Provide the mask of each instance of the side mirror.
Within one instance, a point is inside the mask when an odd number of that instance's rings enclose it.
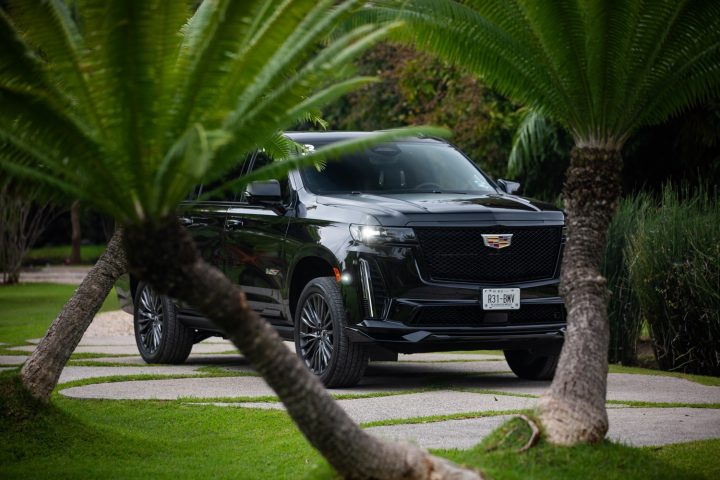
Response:
[[[512,181],[508,180],[500,179],[497,182],[502,190],[508,194],[512,194],[516,192],[520,189],[521,184],[517,182]]]
[[[250,182],[246,188],[245,195],[249,204],[254,205],[267,205],[272,206],[282,204],[282,196],[280,184],[278,180],[275,179],[271,180]]]

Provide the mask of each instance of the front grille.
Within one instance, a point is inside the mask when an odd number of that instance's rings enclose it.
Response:
[[[488,326],[500,324],[525,325],[544,323],[559,323],[565,321],[565,313],[563,304],[530,304],[521,306],[520,310],[492,311],[485,311],[478,305],[456,306],[431,306],[421,307],[418,313],[407,324],[412,326],[435,327],[474,326]]]
[[[483,283],[508,283],[548,279],[554,277],[562,240],[562,227],[500,227],[414,228],[419,241],[426,272],[432,280],[445,281]],[[483,244],[482,234],[513,234],[512,241],[509,247],[498,249],[487,247]]]

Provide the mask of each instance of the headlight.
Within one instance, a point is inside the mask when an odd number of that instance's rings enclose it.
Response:
[[[350,232],[353,239],[362,243],[369,244],[398,243],[412,243],[416,242],[416,237],[412,228],[387,227],[367,225],[358,225],[350,224]]]

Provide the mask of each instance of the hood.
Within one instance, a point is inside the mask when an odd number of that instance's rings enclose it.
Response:
[[[459,222],[511,220],[534,221],[563,221],[563,213],[553,205],[512,195],[502,194],[450,194],[416,193],[414,194],[393,194],[383,195],[361,194],[347,194],[317,197],[317,204],[346,209],[360,210],[377,218],[382,225],[400,225],[429,222]]]

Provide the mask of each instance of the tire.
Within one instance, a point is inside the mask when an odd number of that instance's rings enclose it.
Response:
[[[328,387],[347,387],[356,385],[362,377],[368,364],[369,350],[363,345],[352,343],[348,338],[344,329],[344,321],[345,311],[339,287],[334,277],[320,277],[310,281],[303,290],[295,310],[294,335],[297,354],[307,367]]]
[[[504,353],[506,360],[514,374],[522,379],[533,380],[552,380],[559,360],[560,352],[555,352],[536,354],[529,350],[505,350]]]
[[[148,284],[139,283],[134,300],[134,329],[136,342],[140,355],[146,363],[163,364],[176,364],[183,363],[189,355],[194,343],[195,333],[180,323],[177,317],[177,308],[169,297],[157,293]]]

